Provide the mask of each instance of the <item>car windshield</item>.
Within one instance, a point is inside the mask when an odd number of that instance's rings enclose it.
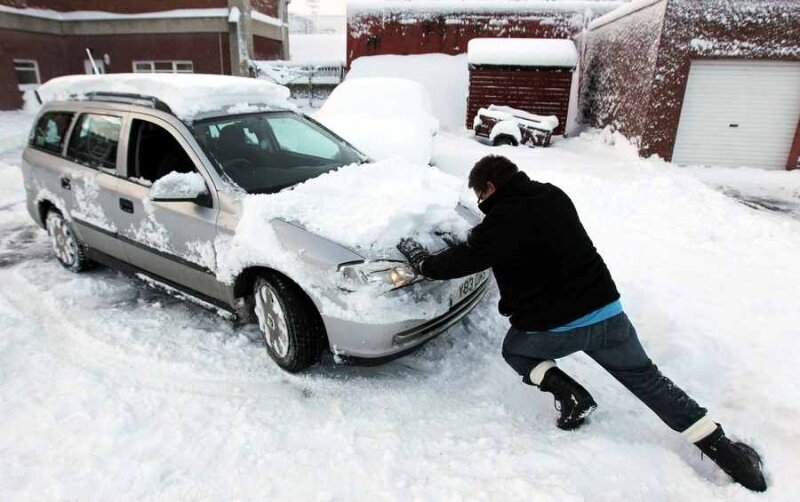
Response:
[[[290,112],[269,112],[236,116],[219,117],[196,122],[193,126],[194,134],[206,152],[226,175],[248,193],[274,193],[345,165],[367,161],[366,157],[342,140],[314,122],[300,115]]]

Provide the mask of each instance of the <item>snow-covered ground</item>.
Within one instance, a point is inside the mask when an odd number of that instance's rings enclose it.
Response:
[[[659,161],[639,159],[628,145],[598,131],[555,143],[550,149],[490,148],[463,134],[439,134],[433,158],[438,168],[463,177],[475,160],[488,153],[507,154],[535,179],[555,182],[572,196],[588,229],[609,264],[646,348],[662,370],[709,408],[730,434],[749,441],[764,455],[771,486],[766,495],[754,495],[732,483],[585,356],[570,357],[561,364],[592,391],[600,405],[590,424],[575,433],[556,430],[551,399],[524,385],[500,357],[500,343],[509,323],[495,312],[496,294],[491,294],[465,321],[415,354],[378,368],[348,368],[328,362],[300,376],[285,375],[270,362],[254,328],[237,328],[210,313],[106,269],[78,275],[64,271],[50,255],[44,232],[34,227],[25,210],[18,156],[30,125],[29,114],[0,112],[0,474],[0,500],[139,500],[143,499],[378,500],[795,500],[800,493],[797,370],[800,227],[797,210],[800,174],[718,169],[679,169]],[[778,200],[794,209],[784,212],[752,200]]]

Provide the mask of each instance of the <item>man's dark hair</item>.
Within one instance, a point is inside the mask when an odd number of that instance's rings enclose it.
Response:
[[[497,190],[509,181],[511,177],[518,172],[518,167],[506,157],[497,155],[487,155],[476,163],[470,172],[468,186],[473,189],[483,191],[487,188],[488,182],[492,182]]]

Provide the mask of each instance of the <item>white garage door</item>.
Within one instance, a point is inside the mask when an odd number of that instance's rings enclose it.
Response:
[[[672,160],[679,164],[696,164],[726,166],[747,166],[774,169],[785,169],[800,115],[800,63],[764,61],[726,60],[692,61]]]

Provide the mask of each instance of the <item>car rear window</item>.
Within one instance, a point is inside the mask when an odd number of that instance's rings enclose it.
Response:
[[[67,152],[69,158],[93,168],[115,169],[116,165],[117,150],[122,121],[121,117],[93,114],[82,114],[72,132]]]
[[[50,112],[44,114],[38,121],[31,137],[30,145],[37,149],[56,154],[61,154],[62,149],[66,133],[74,115],[73,113],[61,112]]]

